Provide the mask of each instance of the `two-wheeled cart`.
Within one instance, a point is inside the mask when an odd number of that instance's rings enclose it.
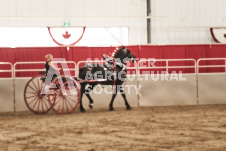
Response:
[[[26,85],[24,91],[24,99],[27,106],[31,111],[37,114],[43,114],[49,112],[52,108],[56,113],[61,114],[67,114],[72,112],[78,107],[80,99],[80,82],[75,78],[67,76],[59,76],[54,79],[51,84],[51,87],[47,93],[45,90],[45,75],[37,75],[30,79]]]

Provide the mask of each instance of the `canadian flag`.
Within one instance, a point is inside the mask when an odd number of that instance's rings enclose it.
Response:
[[[48,27],[48,30],[51,37],[54,42],[59,45],[75,45],[77,43],[81,40],[83,36],[85,31],[85,27]]]

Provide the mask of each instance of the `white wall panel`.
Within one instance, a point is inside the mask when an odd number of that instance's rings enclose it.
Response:
[[[24,98],[24,89],[27,83],[30,79],[31,78],[27,78],[25,79],[15,79],[15,108],[16,112],[21,111],[29,111],[28,107],[26,105]]]
[[[173,81],[167,80],[161,80],[161,78],[157,80],[158,81],[153,80],[151,76],[148,76],[148,80],[143,80],[139,82],[139,85],[142,85],[141,89],[139,93],[140,98],[139,101],[140,106],[157,106],[178,105],[197,105],[197,98],[196,79],[196,75],[182,75],[184,76],[182,77],[187,79],[185,81],[181,81],[171,80]],[[144,79],[145,78],[141,76],[141,78],[143,78]]]
[[[162,80],[155,81],[149,76],[147,81],[139,81],[139,85],[141,85],[141,88],[139,92],[139,106],[148,106],[187,105],[197,105],[197,91],[198,93],[198,101],[200,105],[207,104],[226,104],[226,92],[225,94],[226,85],[225,84],[226,78],[225,74],[198,74],[198,88],[196,81],[196,75],[183,75],[183,78],[186,78],[186,81],[178,81],[174,80],[170,81]],[[13,80],[11,79],[4,80],[0,80],[1,87],[0,88],[0,112],[10,112],[14,111],[13,94]],[[30,78],[24,79],[15,79],[15,90],[16,111],[29,111],[24,101],[24,88],[26,84]],[[108,108],[111,98],[112,94],[92,94],[91,95],[94,101],[94,108]],[[128,88],[125,88],[125,91],[128,101],[132,107],[138,107],[138,97],[135,88],[131,87],[129,92]],[[114,105],[116,107],[125,107],[124,101],[121,95],[118,94],[115,100]],[[127,78],[126,86],[132,86],[137,85],[137,80],[129,81]],[[88,108],[88,99],[84,94],[83,100],[83,104],[86,109]],[[145,78],[141,76],[141,79],[145,79]],[[108,89],[109,93],[111,90]]]
[[[72,26],[106,27],[113,27],[120,26],[129,27],[129,44],[145,44],[147,40],[146,28],[147,24],[146,19],[114,18],[115,16],[146,16],[146,0],[0,0],[0,26],[16,26],[35,27],[58,26],[62,26],[65,20],[69,20]],[[211,43],[211,37],[208,26],[226,26],[226,1],[224,0],[151,0],[151,16],[166,16],[167,19],[160,18],[151,20],[151,26],[152,44],[171,44],[194,43]],[[202,26],[206,26],[206,28],[184,28],[187,27],[193,27],[195,26],[199,27]],[[113,18],[87,18],[90,17],[105,17],[113,16]],[[183,28],[178,29],[178,25]]]
[[[146,25],[146,19],[124,18],[115,18],[118,16],[146,16],[146,0],[0,0],[0,26],[7,27],[36,27],[59,26],[63,26],[64,21],[69,21],[71,26],[103,27],[129,27],[129,44],[146,44]],[[108,18],[101,18],[106,16]],[[94,17],[101,17],[98,19]]]
[[[225,84],[226,78],[225,74],[200,74],[198,77],[198,100],[200,105],[205,104],[225,104],[226,102],[226,94],[225,92],[226,86]]]
[[[0,86],[1,84],[0,89],[0,112],[13,112],[14,110],[14,104],[13,87],[13,79],[0,79]]]
[[[198,43],[211,43],[211,37],[209,27],[218,26],[226,26],[226,10],[225,8],[226,4],[226,0],[152,0],[151,8],[153,16],[166,16],[167,20],[167,26],[164,26],[165,29],[161,29],[156,27],[163,26],[161,22],[155,22],[155,20],[152,21],[152,43],[157,44],[165,43],[166,44],[175,44]],[[167,36],[167,39],[163,38]]]

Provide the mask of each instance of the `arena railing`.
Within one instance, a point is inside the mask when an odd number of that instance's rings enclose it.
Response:
[[[12,63],[8,62],[0,62],[0,65],[9,65],[10,67],[10,69],[0,69],[0,73],[11,73],[11,77],[9,78],[13,79],[14,78],[13,73],[13,67]],[[1,76],[0,78],[2,78]],[[8,77],[8,76],[7,75],[7,77]]]
[[[196,61],[195,59],[145,59],[139,60],[135,65],[134,63],[134,67],[128,67],[128,69],[135,69],[136,71],[137,76],[142,74],[139,72],[143,69],[152,69],[150,70],[159,69],[165,69],[166,72],[169,72],[170,69],[187,69],[191,68],[194,69],[194,73],[193,71],[192,74],[196,74],[197,88],[197,93],[198,91],[198,75],[201,74],[213,74],[220,73],[225,74],[226,72],[226,58],[201,58]],[[19,65],[25,65],[40,64],[44,65],[46,63],[44,62],[17,62],[13,65],[12,63],[8,62],[0,62],[0,65],[10,65],[10,69],[6,69],[0,70],[0,74],[6,72],[11,73],[10,79],[13,79],[14,95],[14,109],[15,107],[15,79],[18,78],[16,75],[17,72],[26,72],[41,71],[45,71],[45,69],[44,68],[40,69],[17,69],[18,64]],[[94,62],[100,63],[100,62],[104,63],[105,61],[103,60],[101,61],[78,61],[80,62],[76,63],[73,61],[66,61],[66,63],[72,63],[74,68],[69,68],[69,70],[75,71],[75,76],[79,76],[79,68],[82,63],[96,63]],[[164,63],[166,64],[157,66],[158,65],[148,67],[144,66],[140,66],[142,62],[166,62]],[[204,72],[200,72],[200,69],[208,69],[211,68],[225,68],[219,72],[212,72],[206,71]],[[209,61],[218,61],[218,64],[214,64],[206,63]],[[180,65],[179,61],[180,62],[189,62],[188,65]],[[171,62],[178,62],[178,64],[174,65],[170,65]],[[137,86],[139,83],[139,78],[137,81]],[[198,98],[198,92],[197,94],[197,100]],[[138,96],[138,101],[139,99],[139,94]]]
[[[197,73],[200,74],[205,74],[220,73],[226,73],[226,58],[201,58],[197,60]],[[221,71],[211,71],[209,70],[200,72],[200,69],[215,69],[218,68],[216,69],[225,68]],[[213,63],[212,63],[209,61],[215,62],[213,61],[218,61],[217,64],[217,65]],[[204,63],[204,65],[201,65],[201,63]],[[218,62],[221,61],[221,63]],[[223,61],[223,65],[222,63]],[[208,65],[209,64],[211,65]]]
[[[194,69],[194,72],[189,72],[187,73],[192,73],[196,74],[197,73],[196,64],[197,66],[196,61],[195,59],[156,59],[152,58],[154,59],[142,59],[138,61],[138,67],[137,72],[139,76],[140,74],[140,70],[143,69],[165,69],[165,72],[168,73],[169,73],[169,69]],[[180,62],[194,63],[194,65],[169,65],[170,62]],[[139,65],[143,62],[154,62],[151,65],[153,66],[143,66]],[[154,63],[159,63],[157,62],[162,62],[164,63],[165,61],[165,65],[163,65],[159,66]],[[178,64],[180,63],[176,63]]]
[[[199,77],[198,75],[203,75],[220,74],[226,74],[226,58],[201,58],[197,60],[197,90],[198,92],[199,86]],[[197,95],[198,105],[199,103],[199,99],[200,97],[198,93]],[[204,69],[206,70],[201,71],[199,70]],[[214,70],[218,70],[219,71],[214,71]],[[215,62],[216,61],[218,62]]]
[[[47,62],[16,62],[14,65],[13,71],[14,78],[17,78],[16,73],[21,72],[38,72],[43,71],[43,72],[45,71],[44,64]],[[20,65],[35,65],[36,63],[36,65],[40,64],[38,65],[42,64],[43,66],[43,68],[41,69],[34,68],[30,69],[17,69],[17,66]],[[61,62],[52,62],[55,63],[63,63],[61,64],[65,63],[69,64],[73,64],[73,68],[63,69],[64,70],[74,71],[75,76],[76,74],[76,63],[73,61],[61,61],[63,62],[59,61]]]

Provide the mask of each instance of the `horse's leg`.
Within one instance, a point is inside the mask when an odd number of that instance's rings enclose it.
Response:
[[[81,87],[81,89],[80,94],[81,92],[80,101],[80,112],[85,112],[85,110],[83,106],[82,100],[83,94],[85,91],[85,85],[82,84]]]
[[[110,101],[109,109],[110,111],[114,111],[113,103],[118,91],[117,86],[118,85],[114,86],[114,92],[112,96],[111,103]]]
[[[124,99],[127,110],[130,110],[131,108],[131,107],[128,102],[126,98],[126,96],[123,89],[120,89],[120,92],[122,96]]]
[[[92,109],[93,107],[93,100],[90,95],[91,92],[95,86],[96,85],[89,85],[89,86],[85,91],[85,93],[87,97],[89,100],[89,108]]]

